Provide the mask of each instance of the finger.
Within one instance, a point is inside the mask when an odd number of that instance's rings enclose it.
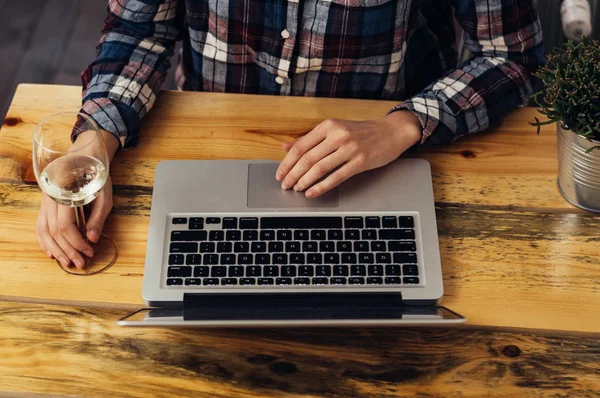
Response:
[[[349,160],[347,154],[338,149],[338,150],[325,157],[319,161],[313,166],[301,177],[293,188],[297,191],[304,191],[324,176],[344,163]]]
[[[77,268],[83,269],[85,265],[85,261],[83,257],[80,252],[71,245],[64,235],[66,232],[66,227],[60,231],[60,233],[53,237],[55,241],[60,247],[70,260],[74,263]]]
[[[49,235],[43,235],[42,237],[46,246],[50,251],[52,253],[53,257],[59,260],[61,264],[65,267],[69,267],[70,263],[68,257],[52,237],[48,234]]]
[[[57,218],[58,204],[46,195],[44,195],[42,199],[42,207],[46,216],[42,221],[44,225],[40,232],[46,246],[50,251],[53,257],[57,259],[62,263],[64,267],[68,267],[70,263],[68,257],[56,242],[53,236],[58,233]]]
[[[59,206],[58,211],[58,222],[59,228],[62,232],[62,235],[71,246],[79,252],[82,252],[89,257],[93,256],[94,253],[92,247],[85,240],[75,223],[74,212],[79,210],[72,208],[63,206]]]
[[[112,208],[112,198],[109,196],[101,195],[93,202],[91,214],[86,225],[86,233],[88,238],[93,242],[98,242],[99,239],[104,227],[104,224]]]
[[[356,161],[350,161],[345,164],[322,181],[307,190],[305,194],[307,198],[315,198],[327,192],[343,182],[360,171],[360,169]]]
[[[35,230],[37,239],[41,250],[43,251],[51,258],[53,257],[52,254],[46,245],[42,236],[42,231],[45,230],[47,231],[47,224],[45,219],[46,215],[45,211],[43,206],[41,206],[37,221]]]
[[[282,183],[282,189],[287,189],[293,187],[304,174],[320,161],[338,149],[331,140],[326,139],[303,155],[288,173]]]
[[[298,139],[290,149],[278,168],[276,174],[276,178],[278,181],[282,181],[297,162],[304,154],[313,148],[324,140],[326,136],[326,130],[320,127],[320,125],[306,135]]]
[[[299,139],[295,139],[295,140],[289,142],[285,142],[282,144],[283,148],[287,153],[291,148],[298,140]]]

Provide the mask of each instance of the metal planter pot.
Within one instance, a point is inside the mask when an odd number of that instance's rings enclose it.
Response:
[[[557,126],[558,134],[558,186],[563,196],[572,204],[586,210],[596,212],[600,212],[600,148],[587,153],[585,151],[594,146],[600,145],[600,141],[590,141],[568,130],[565,130],[558,122]]]

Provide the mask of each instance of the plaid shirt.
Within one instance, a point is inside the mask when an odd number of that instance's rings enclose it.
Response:
[[[533,0],[182,0],[110,0],[96,59],[82,74],[84,90],[82,111],[92,116],[102,128],[116,135],[124,148],[132,147],[138,141],[140,121],[151,108],[167,73],[176,40],[183,40],[180,87],[185,90],[284,95],[396,100],[401,103],[390,111],[408,109],[417,115],[423,126],[422,144],[447,143],[467,134],[478,132],[499,123],[506,114],[523,102],[523,97],[531,93],[529,75],[543,63],[542,34]],[[473,56],[458,69],[454,17],[464,30],[464,44]]]

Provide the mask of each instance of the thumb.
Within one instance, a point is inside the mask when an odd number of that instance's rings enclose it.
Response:
[[[104,226],[105,221],[112,208],[112,198],[101,194],[93,203],[92,210],[86,225],[86,234],[88,239],[94,243],[98,242]]]

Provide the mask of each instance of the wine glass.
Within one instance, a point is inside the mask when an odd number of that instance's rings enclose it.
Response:
[[[117,255],[116,244],[106,235],[102,233],[97,244],[87,240],[85,225],[85,206],[94,200],[104,185],[109,175],[109,158],[99,129],[94,120],[85,114],[73,112],[63,112],[46,117],[34,128],[32,160],[35,176],[42,191],[59,204],[72,207],[74,211],[77,227],[94,250],[94,257],[88,257],[81,253],[87,263],[82,270],[73,266],[66,268],[56,259],[57,264],[66,272],[76,275],[92,275],[105,270],[115,262]],[[72,132],[80,133],[76,141],[72,144],[71,137]]]

